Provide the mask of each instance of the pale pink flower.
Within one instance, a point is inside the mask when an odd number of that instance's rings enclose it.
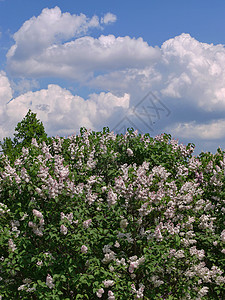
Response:
[[[114,294],[110,289],[108,292],[108,300],[115,300],[115,298]]]
[[[104,293],[104,289],[102,288],[100,289],[96,292],[98,298],[101,298],[103,293]]]
[[[118,247],[119,249],[120,245],[117,240],[114,245],[117,249]]]
[[[81,250],[82,253],[87,253],[88,249],[89,248],[84,245],[82,245]]]
[[[29,221],[28,224],[29,227],[34,227],[34,223],[31,221]]]
[[[17,249],[15,244],[14,244],[12,239],[9,239],[8,244],[10,248],[13,252]]]
[[[84,228],[88,228],[90,225],[92,221],[93,220],[89,219],[83,222],[83,226]]]
[[[32,211],[34,216],[38,217],[39,218],[43,219],[43,217],[42,213],[35,209],[32,210],[34,211]]]
[[[39,223],[40,225],[44,225],[44,219],[40,219]]]
[[[46,284],[50,289],[54,287],[55,285],[53,283],[53,279],[49,273],[46,278]]]
[[[113,192],[114,191],[110,188],[109,192],[108,193],[107,201],[109,205],[110,206],[116,204],[117,196],[117,194]]]
[[[60,227],[60,232],[65,235],[66,235],[68,231],[67,227],[62,224]]]
[[[104,280],[103,283],[106,288],[107,288],[114,285],[115,282],[112,280]]]
[[[128,156],[133,156],[133,151],[129,148],[128,147],[127,152]]]
[[[204,287],[198,292],[198,296],[202,298],[203,297],[208,293],[209,288],[205,286],[206,287]]]

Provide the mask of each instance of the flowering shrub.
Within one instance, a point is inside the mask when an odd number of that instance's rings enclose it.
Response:
[[[0,299],[174,299],[225,299],[225,217],[225,153],[218,149],[217,154],[202,153],[197,157],[191,155],[194,149],[192,143],[187,146],[181,145],[169,135],[163,134],[154,139],[130,130],[123,136],[115,135],[104,128],[103,133],[91,133],[82,127],[80,135],[73,135],[66,139],[57,137],[39,144],[34,138],[29,148],[23,148],[22,154],[14,161],[3,155],[0,159]]]

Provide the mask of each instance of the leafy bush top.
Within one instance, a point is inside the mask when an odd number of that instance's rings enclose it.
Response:
[[[82,127],[79,136],[74,135],[67,138],[56,137],[38,143],[34,137],[29,148],[22,148],[22,152],[14,161],[3,155],[0,161],[0,216],[0,253],[2,254],[0,272],[0,293],[4,299],[93,299],[223,299],[225,295],[225,248],[224,214],[225,210],[224,189],[225,155],[219,148],[216,155],[202,153],[199,157],[192,156],[193,145],[179,145],[170,135],[162,134],[154,139],[147,135],[137,135],[136,131],[130,130],[123,136],[115,135],[105,127],[102,133],[88,131]]]

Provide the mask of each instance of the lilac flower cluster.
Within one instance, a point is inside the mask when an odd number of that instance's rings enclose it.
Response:
[[[137,132],[126,134],[119,140],[111,133],[103,135],[98,139],[99,143],[93,141],[90,131],[86,131],[81,138],[74,135],[66,139],[56,137],[49,146],[44,142],[38,144],[34,138],[30,149],[23,149],[22,155],[12,164],[5,155],[1,157],[2,167],[0,171],[0,191],[3,201],[0,205],[0,237],[3,241],[0,271],[0,288],[5,288],[9,294],[12,284],[20,295],[26,297],[27,293],[38,295],[40,289],[47,300],[56,295],[74,299],[75,295],[91,291],[89,296],[111,300],[121,299],[126,296],[130,299],[150,299],[159,294],[163,297],[169,296],[168,289],[173,287],[169,294],[176,295],[179,284],[186,284],[180,296],[184,299],[206,299],[215,287],[221,287],[221,294],[225,292],[224,262],[225,248],[225,235],[224,224],[225,200],[221,197],[224,187],[225,154],[221,155],[218,166],[218,158],[208,157],[208,161],[202,162],[200,158],[190,157],[194,147],[186,147],[164,135],[159,136],[152,140],[143,136],[138,141],[146,151],[161,143],[167,145],[175,158],[173,164],[168,167],[164,164],[153,165],[150,159],[139,164],[128,164],[129,160],[136,157],[136,148],[132,146],[132,140],[138,139]],[[119,175],[110,179],[110,173],[106,179],[102,174],[108,164],[114,164],[114,170],[118,169]],[[23,261],[23,255],[28,251],[31,258],[27,262],[26,267],[13,265]],[[119,164],[119,147],[125,147],[126,160]],[[108,158],[104,163],[100,168],[101,155]]]

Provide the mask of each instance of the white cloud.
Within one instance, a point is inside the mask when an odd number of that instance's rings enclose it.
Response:
[[[14,56],[8,56],[8,68],[16,75],[40,77],[54,76],[64,78],[66,77],[82,81],[90,79],[94,76],[94,72],[107,72],[120,69],[140,67],[144,67],[147,61],[149,63],[159,57],[159,50],[148,46],[146,42],[144,42],[142,38],[136,39],[132,39],[129,37],[116,37],[112,35],[106,36],[102,35],[97,39],[90,37],[83,37],[67,43],[59,45],[53,45],[45,49],[38,55],[29,56],[29,54],[25,60],[19,60]]]
[[[141,38],[106,36],[102,35],[97,38],[85,36],[90,28],[101,28],[101,24],[108,24],[116,21],[116,16],[110,13],[101,18],[100,23],[97,15],[89,19],[84,15],[77,16],[61,12],[57,6],[53,9],[44,9],[40,15],[25,22],[14,36],[15,43],[7,53],[7,67],[13,76],[18,76],[34,78],[46,77],[69,78],[91,87],[110,92],[90,95],[87,100],[73,95],[68,91],[56,85],[50,85],[48,89],[26,93],[15,99],[7,105],[7,112],[12,119],[15,109],[21,112],[19,120],[24,116],[28,108],[37,109],[39,115],[48,127],[47,133],[51,134],[63,132],[68,134],[76,127],[86,126],[92,128],[99,128],[101,121],[115,123],[119,121],[115,114],[120,112],[120,117],[125,117],[125,109],[131,109],[137,105],[145,94],[151,90],[172,112],[169,119],[161,118],[158,123],[158,130],[170,133],[178,138],[197,139],[203,142],[207,140],[223,139],[225,104],[225,49],[223,45],[217,45],[202,43],[185,33],[164,42],[161,47],[152,47]],[[142,122],[142,131],[149,131]]]
[[[34,17],[24,23],[20,29],[13,36],[15,43],[10,49],[7,54],[7,66],[9,71],[15,76],[44,77],[51,76],[72,78],[81,81],[83,81],[93,77],[94,73],[99,71],[106,72],[118,69],[139,67],[144,67],[147,61],[149,63],[159,57],[159,49],[151,47],[141,38],[119,37],[112,35],[105,36],[103,35],[96,39],[89,36],[79,37],[78,36],[86,33],[89,28],[94,27],[100,27],[97,15],[89,20],[86,16],[82,14],[78,16],[67,13],[61,13],[60,9],[57,7],[53,9],[44,9],[39,17]],[[108,12],[100,22],[107,24],[116,20],[116,16]]]
[[[0,71],[0,137],[5,137],[6,135],[10,133],[10,131],[9,127],[12,127],[12,124],[11,119],[10,121],[5,113],[7,105],[7,104],[10,100],[12,97],[12,92],[13,92],[11,88],[10,83],[5,73],[6,72]],[[7,126],[3,125],[6,124],[7,124]]]
[[[49,136],[53,136],[58,135],[62,136],[77,133],[79,133],[80,127],[84,126],[93,130],[102,130],[103,126],[107,126],[108,119],[113,118],[115,123],[116,121],[118,109],[122,112],[129,107],[129,95],[125,93],[122,97],[118,97],[110,93],[91,94],[86,100],[76,95],[72,95],[68,90],[64,89],[57,85],[49,85],[47,89],[43,89],[35,92],[30,91],[14,99],[4,106],[3,112],[5,117],[0,124],[0,137],[1,139],[7,136],[12,136],[15,127],[24,117],[29,109],[38,114],[36,117],[42,121]],[[4,97],[6,101],[10,98],[11,94],[8,94],[8,98]]]
[[[52,9],[44,8],[41,14],[37,17],[33,17],[25,22],[22,26],[13,36],[15,43],[10,49],[7,55],[8,58],[14,57],[15,60],[22,61],[27,59],[27,58],[42,54],[43,50],[53,45],[61,43],[86,33],[89,28],[100,27],[98,16],[94,16],[90,19],[83,14],[77,15],[72,15],[69,13],[62,13],[58,7],[56,7]]]
[[[9,79],[7,77],[6,73],[4,71],[0,71],[0,108],[8,102],[12,97],[12,89],[10,85]]]
[[[21,95],[22,94],[27,93],[25,92],[32,91],[34,89],[39,89],[40,87],[40,85],[38,81],[33,79],[30,79],[22,78],[16,81],[11,80],[10,83],[14,95],[17,94]]]
[[[225,137],[225,119],[218,119],[206,124],[205,123],[201,124],[200,124],[195,121],[187,123],[181,123],[173,124],[173,125],[166,128],[167,132],[173,132],[173,135],[188,139],[213,140],[224,139]]]
[[[104,15],[105,16],[101,18],[101,23],[106,24],[115,22],[117,19],[116,15],[115,15],[111,13],[108,13]]]

